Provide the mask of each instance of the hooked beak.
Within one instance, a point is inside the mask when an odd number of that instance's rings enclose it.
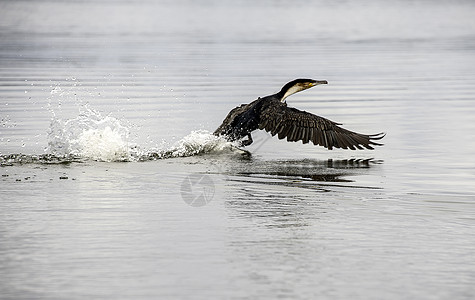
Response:
[[[322,81],[316,81],[311,84],[311,86],[314,86],[322,84],[327,84],[329,83],[325,80],[320,80]]]

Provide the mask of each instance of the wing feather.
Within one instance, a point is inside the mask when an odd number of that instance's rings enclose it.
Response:
[[[287,141],[301,141],[305,144],[311,142],[315,145],[320,145],[329,149],[338,148],[349,149],[353,150],[358,149],[373,149],[374,145],[378,146],[383,144],[375,142],[386,135],[383,133],[368,135],[362,134],[350,131],[339,126],[340,124],[319,116],[287,106],[285,103],[274,102],[266,106],[261,113],[259,128],[271,133],[274,137],[277,133],[279,139],[287,138]]]

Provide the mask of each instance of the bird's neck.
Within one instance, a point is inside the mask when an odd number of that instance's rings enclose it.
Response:
[[[281,91],[277,94],[280,99],[281,103],[285,103],[286,98],[293,94],[294,94],[302,90],[304,90],[299,86],[294,85],[289,88],[284,87]]]

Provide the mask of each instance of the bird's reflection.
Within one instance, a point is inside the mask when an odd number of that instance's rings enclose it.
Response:
[[[311,220],[317,218],[324,213],[339,199],[360,193],[375,192],[370,190],[379,189],[379,187],[358,185],[357,180],[357,175],[367,173],[368,169],[382,162],[371,159],[330,160],[294,160],[260,161],[255,158],[247,162],[232,163],[226,173],[227,191],[226,204],[236,216],[254,219],[258,223],[266,226],[279,227],[296,227],[307,226],[307,215]]]
[[[320,182],[355,182],[347,177],[358,174],[359,171],[370,168],[376,164],[380,164],[383,162],[372,159],[353,159],[335,160],[331,159],[327,160],[286,160],[262,161],[251,159],[248,163],[240,164],[232,164],[227,174],[238,178],[227,178],[230,180],[244,180],[248,181],[251,178],[263,178],[272,179],[291,180],[295,182],[296,180]]]

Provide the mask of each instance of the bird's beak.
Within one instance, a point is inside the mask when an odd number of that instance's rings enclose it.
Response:
[[[314,84],[313,82],[311,86],[314,86],[322,84],[327,84],[329,83],[325,80],[320,80],[322,81],[315,81]]]

